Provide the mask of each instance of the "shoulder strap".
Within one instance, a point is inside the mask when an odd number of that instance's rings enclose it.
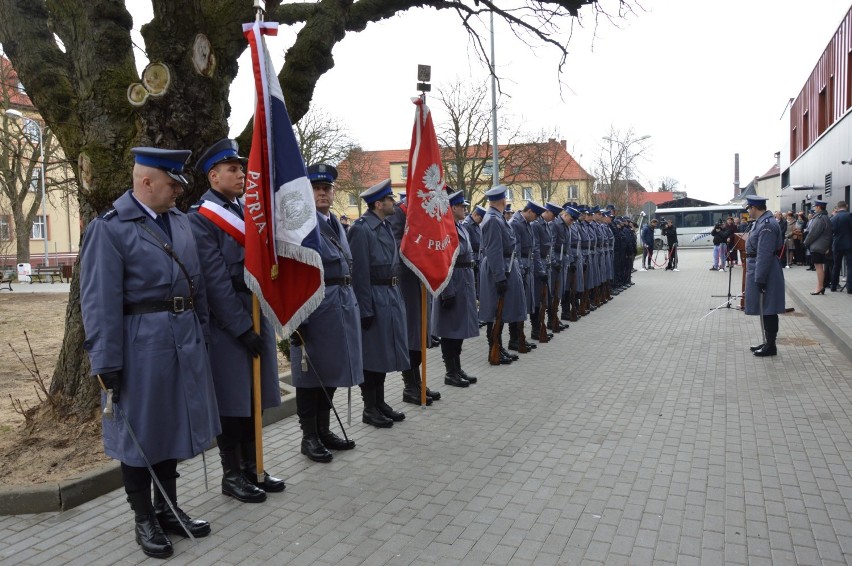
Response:
[[[159,243],[166,254],[176,262],[186,278],[189,286],[191,298],[195,296],[195,290],[193,281],[186,268],[175,252],[172,245],[165,241],[145,224],[143,216],[136,222],[145,230]]]

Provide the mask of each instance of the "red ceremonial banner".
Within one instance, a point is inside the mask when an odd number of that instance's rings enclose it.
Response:
[[[433,295],[439,294],[448,284],[459,245],[455,223],[449,202],[449,195],[445,190],[441,155],[430,111],[424,97],[411,99],[416,107],[408,169],[406,225],[400,248],[403,261],[418,277]]]

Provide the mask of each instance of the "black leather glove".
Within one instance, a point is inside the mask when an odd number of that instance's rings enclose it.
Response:
[[[248,351],[253,357],[259,357],[263,349],[263,342],[259,335],[252,330],[249,330],[239,336],[238,339],[240,342]]]
[[[766,292],[766,284],[764,283],[757,283],[757,285],[758,289],[761,294],[765,294]]]
[[[441,297],[440,304],[441,308],[446,309],[451,309],[455,305],[456,299],[454,295],[449,297]]]
[[[120,398],[120,390],[122,373],[121,370],[117,370],[100,374],[99,376],[104,386],[108,390],[112,390],[112,398],[113,402],[119,402]]]
[[[292,346],[299,347],[303,345],[303,342],[301,338],[299,333],[295,332],[290,335],[290,345]]]
[[[372,325],[375,319],[375,315],[365,317],[361,318],[361,326],[362,330],[366,330],[370,328]]]
[[[507,292],[508,286],[508,284],[506,280],[502,280],[504,281],[498,281],[496,284],[496,289],[499,296],[503,296]]]

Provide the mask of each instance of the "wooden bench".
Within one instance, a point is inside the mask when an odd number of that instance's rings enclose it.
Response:
[[[37,280],[41,283],[44,283],[46,278],[49,278],[50,284],[54,283],[56,278],[58,278],[60,282],[64,282],[62,274],[62,270],[60,266],[47,266],[49,267],[40,266],[35,268],[30,276],[30,282],[31,284]]]
[[[11,270],[4,270],[0,276],[0,291],[4,285],[8,286],[8,290],[11,291],[13,290],[11,284],[15,276],[15,271]]]

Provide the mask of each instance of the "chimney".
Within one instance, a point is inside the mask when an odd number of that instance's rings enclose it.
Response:
[[[734,198],[738,198],[740,195],[739,170],[739,154],[735,152],[734,161]]]
[[[560,140],[560,144],[562,147],[562,149],[567,151],[567,145],[566,140],[562,139],[564,140]]]

